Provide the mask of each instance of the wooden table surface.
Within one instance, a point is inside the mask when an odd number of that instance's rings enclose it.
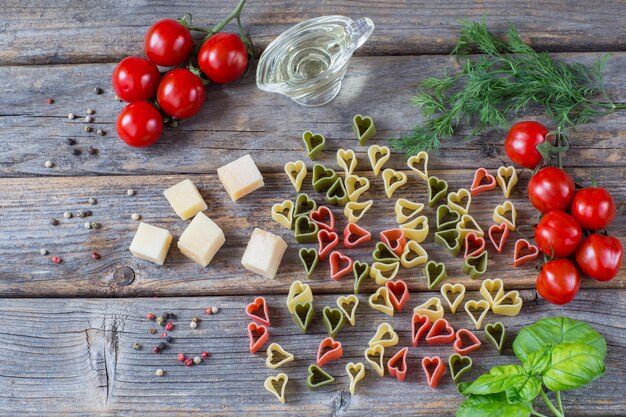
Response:
[[[302,108],[285,97],[258,91],[251,76],[230,86],[208,86],[206,103],[198,116],[165,133],[155,146],[140,150],[128,148],[116,136],[113,123],[123,104],[115,101],[109,79],[116,61],[127,55],[140,55],[145,29],[157,19],[192,13],[196,24],[212,24],[228,13],[235,1],[139,1],[29,2],[10,0],[3,2],[0,23],[0,297],[0,415],[355,415],[452,415],[461,399],[448,373],[436,391],[427,387],[419,364],[423,355],[450,355],[450,346],[411,348],[406,382],[369,373],[354,397],[348,393],[344,365],[358,360],[378,324],[388,320],[398,331],[401,341],[388,355],[409,344],[411,308],[439,292],[428,291],[421,270],[403,270],[399,275],[412,290],[407,310],[390,318],[367,307],[367,295],[377,288],[371,280],[364,285],[354,327],[347,326],[337,337],[344,343],[344,358],[326,367],[337,382],[313,393],[305,388],[305,372],[325,334],[320,318],[321,307],[352,291],[353,280],[330,281],[324,264],[310,281],[318,314],[310,332],[302,335],[291,321],[284,300],[291,281],[304,278],[293,236],[269,218],[271,204],[296,195],[281,168],[287,160],[306,159],[299,135],[309,129],[325,134],[329,143],[320,161],[333,167],[337,148],[353,147],[359,159],[358,170],[373,180],[371,196],[383,196],[381,180],[371,176],[365,151],[353,138],[351,119],[356,112],[374,116],[378,132],[372,143],[382,143],[409,130],[422,117],[408,102],[420,80],[455,65],[448,55],[455,42],[460,18],[478,19],[485,14],[489,28],[502,33],[509,21],[517,25],[524,40],[563,59],[591,63],[600,53],[611,52],[605,82],[612,100],[626,103],[626,3],[622,0],[605,0],[600,7],[584,1],[479,1],[257,1],[249,0],[242,19],[259,53],[283,30],[303,20],[322,15],[370,16],[376,25],[375,33],[351,61],[341,93],[329,106]],[[475,366],[465,381],[514,358],[510,344],[520,328],[542,317],[565,315],[588,322],[608,339],[607,374],[586,388],[563,395],[567,416],[625,416],[626,297],[624,268],[612,282],[600,283],[585,278],[576,301],[559,307],[540,300],[534,289],[535,267],[512,268],[512,238],[501,256],[491,252],[487,278],[503,278],[506,288],[519,289],[525,302],[521,315],[502,318],[509,333],[503,357],[487,344],[474,354]],[[148,223],[167,228],[177,238],[188,224],[177,217],[161,193],[164,189],[187,177],[195,183],[210,207],[206,213],[225,230],[226,243],[209,267],[200,269],[172,246],[165,264],[160,267],[133,257],[127,250],[137,225],[129,216],[136,212]],[[615,113],[577,128],[565,164],[578,183],[589,185],[592,178],[610,190],[621,209],[626,201],[624,145],[626,136],[626,114]],[[508,162],[502,147],[503,131],[494,130],[470,141],[452,140],[430,158],[431,173],[449,181],[451,190],[469,186],[477,164],[492,170]],[[267,298],[272,319],[271,339],[295,354],[296,360],[282,369],[290,378],[284,406],[263,389],[263,379],[277,372],[265,368],[265,353],[248,354],[244,306],[260,294]],[[270,281],[246,271],[239,262],[254,226],[282,235],[289,245],[276,279]],[[234,204],[227,197],[215,173],[218,167],[249,152],[264,174],[266,186]],[[173,345],[160,355],[151,352],[159,337],[148,333],[147,312],[174,312],[178,316]],[[424,245],[431,258],[446,262],[451,282],[466,283],[471,298],[481,283],[464,277],[460,260],[450,257],[429,239]],[[379,199],[361,225],[376,233],[393,225],[393,200]],[[504,198],[496,191],[475,198],[471,211],[486,229],[492,211]],[[532,224],[537,215],[525,198],[526,173],[511,197],[519,211],[519,223]],[[106,130],[104,138],[84,131],[83,119],[67,120],[70,111],[84,117],[87,107],[96,110],[94,127]],[[196,354],[208,349],[213,356],[199,366],[187,368],[175,361],[176,352]],[[396,195],[426,201],[425,185],[413,176]],[[63,219],[64,211],[91,210],[101,229],[85,230],[82,218]],[[608,231],[625,242],[626,222],[622,209]],[[462,312],[447,316],[455,327],[471,325]],[[351,252],[357,259],[368,259],[372,245]],[[388,166],[405,168],[403,155],[393,154]],[[82,154],[73,156],[65,139],[74,138]],[[194,315],[203,318],[195,331],[187,326]],[[220,306],[218,315],[204,316],[207,306]],[[346,220],[338,209],[333,209],[342,228]],[[58,266],[49,260],[55,254],[64,259]],[[166,370],[164,378],[153,375],[157,367]],[[530,112],[527,116],[544,121],[542,114]],[[94,95],[93,87],[102,87],[105,94]],[[143,344],[141,351],[132,349],[134,341]],[[51,218],[60,219],[60,226],[50,226]],[[54,162],[54,168],[44,168],[46,159]],[[434,211],[425,209],[432,224]],[[90,259],[95,250],[102,258]],[[307,177],[305,191],[312,191]],[[86,203],[93,195],[96,205]]]

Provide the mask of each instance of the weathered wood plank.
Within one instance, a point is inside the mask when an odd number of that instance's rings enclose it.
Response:
[[[245,327],[248,320],[242,311],[252,297],[60,300],[42,299],[3,299],[0,303],[1,329],[0,360],[0,415],[120,415],[264,415],[277,414],[306,416],[313,415],[452,415],[461,398],[447,373],[436,391],[425,384],[420,362],[423,356],[440,355],[445,358],[452,353],[451,345],[410,348],[408,377],[403,384],[388,376],[381,379],[369,369],[355,396],[348,394],[344,367],[348,361],[361,361],[364,348],[380,323],[388,320],[399,334],[401,344],[387,351],[386,360],[401,347],[410,345],[410,318],[412,307],[425,300],[428,294],[412,294],[407,309],[391,318],[369,308],[364,295],[360,296],[356,327],[346,326],[337,337],[343,344],[345,357],[324,367],[337,381],[331,385],[312,393],[304,384],[306,367],[314,362],[318,343],[326,336],[319,313],[324,305],[335,305],[336,295],[314,295],[317,315],[308,334],[300,334],[290,318],[282,297],[267,297],[272,323],[270,340],[279,343],[297,359],[276,371],[265,368],[265,352],[249,355]],[[606,374],[586,388],[563,394],[563,401],[568,416],[622,416],[626,407],[623,391],[626,378],[622,364],[626,349],[626,328],[621,318],[626,314],[626,291],[583,290],[577,300],[563,307],[527,301],[518,317],[487,316],[487,322],[503,320],[509,333],[503,357],[485,341],[482,329],[475,332],[485,344],[472,355],[476,366],[463,380],[470,380],[496,364],[514,363],[511,342],[521,327],[543,317],[565,315],[588,322],[606,337],[608,344]],[[175,339],[172,346],[159,355],[153,354],[150,348],[159,342],[158,334],[149,335],[147,329],[154,324],[144,318],[148,311],[177,313],[176,329],[170,333]],[[280,371],[286,372],[290,378],[286,392],[287,403],[281,406],[263,387],[263,379]],[[184,367],[174,358],[178,352],[195,355],[206,349],[213,354],[207,362],[191,368]],[[471,326],[465,313],[445,314],[455,328]],[[197,329],[191,330],[187,325],[193,316],[200,316],[202,321]],[[204,316],[204,307],[220,306],[220,314]],[[165,369],[166,375],[160,378],[153,375],[156,368]],[[132,350],[134,341],[143,344],[142,350]],[[523,292],[525,299],[532,300],[533,292]],[[610,302],[610,311],[600,308]]]
[[[331,104],[318,108],[303,108],[285,97],[259,91],[251,78],[242,83],[223,87],[209,86],[207,102],[198,116],[165,133],[158,143],[147,149],[132,149],[118,139],[114,129],[116,116],[124,104],[114,101],[109,81],[113,65],[93,65],[38,67],[0,67],[0,89],[5,92],[0,98],[0,176],[94,175],[200,173],[215,172],[216,168],[230,161],[240,150],[250,150],[263,172],[281,172],[284,161],[305,158],[301,136],[304,130],[314,130],[327,136],[329,151],[350,146],[363,153],[367,148],[357,146],[350,122],[355,112],[374,116],[378,131],[376,143],[405,133],[421,119],[419,110],[412,108],[409,102],[419,80],[428,75],[438,75],[455,64],[450,58],[438,56],[415,57],[376,57],[355,59],[350,67],[341,94]],[[625,159],[626,115],[622,112],[579,127],[571,137],[572,149],[567,161],[573,166],[623,166]],[[477,161],[492,166],[507,160],[502,147],[503,132],[494,130],[472,141],[448,140],[432,165],[436,168],[474,168]],[[614,100],[626,102],[626,81],[622,75],[622,68],[626,67],[626,53],[618,53],[609,61],[606,78],[607,88]],[[103,138],[84,131],[84,115],[87,108],[96,109],[94,128],[104,128],[109,134]],[[598,54],[565,54],[568,59],[590,63]],[[65,143],[67,137],[78,139],[81,155],[76,157]],[[95,86],[103,86],[107,93],[98,97],[92,91]],[[87,155],[88,146],[98,148],[98,156]],[[70,111],[83,117],[72,121],[66,118]],[[54,170],[43,167],[46,160],[55,162]],[[396,158],[392,166],[403,167],[403,158]],[[328,152],[324,160],[334,160],[334,152]],[[57,101],[51,106],[45,102],[50,96]]]
[[[244,11],[243,22],[253,39],[258,53],[281,32],[295,24],[307,19],[324,15],[341,14],[355,18],[368,15],[376,23],[376,30],[370,41],[358,53],[363,54],[397,54],[448,53],[457,40],[460,19],[479,19],[484,15],[491,29],[504,32],[509,22],[517,25],[524,38],[537,47],[554,51],[617,51],[626,49],[623,15],[623,2],[616,0],[603,1],[602,7],[592,7],[585,1],[504,2],[491,0],[479,3],[469,0],[447,2],[386,0],[315,2],[271,1],[249,1]],[[189,1],[185,2],[153,1],[148,2],[88,1],[76,2],[69,8],[65,2],[58,0],[43,2],[3,1],[3,17],[0,44],[5,45],[0,52],[0,64],[113,62],[125,56],[141,53],[145,31],[156,20],[167,17],[178,18],[186,13],[194,14],[194,23],[200,25],[212,25],[227,15],[237,1]]]
[[[168,229],[177,240],[187,224],[175,214],[162,194],[162,190],[187,177],[181,176],[134,176],[31,179],[0,179],[0,254],[0,294],[6,297],[39,296],[117,296],[253,294],[263,287],[266,292],[286,293],[290,281],[304,278],[303,268],[297,256],[300,244],[295,243],[291,232],[270,219],[270,208],[274,203],[295,198],[296,194],[285,174],[265,174],[265,187],[235,203],[230,201],[215,175],[190,175],[210,207],[206,212],[225,231],[226,244],[207,268],[201,269],[181,254],[174,243],[163,267],[134,258],[128,249],[138,223],[130,219],[131,213],[138,212],[146,222]],[[374,234],[374,242],[345,252],[356,259],[371,261],[371,253],[380,231],[396,226],[393,210],[396,197],[403,197],[426,203],[426,185],[411,172],[409,182],[395,193],[392,200],[385,199],[381,178],[367,172],[373,186],[361,199],[375,199],[374,206],[359,223]],[[266,280],[242,268],[240,261],[251,233],[256,226],[284,236],[289,245],[276,280]],[[534,288],[536,272],[532,265],[520,268],[512,268],[512,251],[519,233],[512,233],[501,256],[491,250],[487,277],[502,277],[514,288]],[[626,202],[626,189],[623,185],[626,168],[615,167],[593,169],[583,168],[569,170],[577,181],[589,186],[591,174],[601,184],[609,189],[620,207]],[[504,200],[499,189],[474,197],[470,211],[485,230],[490,226],[493,208]],[[537,221],[536,213],[525,196],[526,173],[510,198],[518,208],[522,236],[532,234],[531,224]],[[326,262],[321,262],[310,285],[317,291],[332,292],[353,288],[352,276],[337,282],[330,280]],[[453,258],[434,243],[432,231],[424,246],[431,258],[447,263],[450,278],[462,278],[462,260]],[[449,169],[445,171],[430,170],[431,174],[447,180],[451,190],[470,186],[474,171]],[[398,276],[406,280],[412,289],[426,290],[426,284],[420,268],[413,270],[402,270]],[[626,223],[622,210],[608,230],[624,242],[626,237]],[[606,284],[584,279],[583,286],[624,288],[626,274],[623,268],[619,277]],[[64,219],[63,214],[67,209],[75,214],[80,209],[93,211],[93,217]],[[308,192],[319,204],[324,202],[322,195],[312,191],[310,172],[301,191]],[[335,207],[336,229],[342,232],[346,222],[342,209]],[[84,220],[97,221],[103,225],[100,230],[88,230],[83,227]],[[435,212],[427,207],[424,211],[434,230]],[[60,255],[64,261],[58,266],[49,260],[52,255]],[[468,287],[477,288],[480,284],[463,277]],[[86,204],[90,196],[96,197],[99,204],[92,206]],[[97,261],[92,260],[90,254],[96,250],[103,258]],[[55,227],[48,224],[54,216],[62,223]],[[358,169],[367,169],[368,162],[360,159]],[[38,254],[41,247],[51,252],[47,257]],[[138,193],[131,197],[125,195],[129,187]],[[373,281],[369,280],[366,288],[373,290]]]

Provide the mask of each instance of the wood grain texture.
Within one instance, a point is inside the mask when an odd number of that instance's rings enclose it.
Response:
[[[210,208],[205,212],[225,231],[226,243],[209,266],[202,269],[182,255],[174,242],[163,267],[133,257],[128,248],[138,224],[130,218],[132,212],[140,214],[145,222],[168,229],[176,240],[188,224],[175,214],[162,194],[164,189],[182,180],[186,176],[134,176],[31,179],[0,179],[0,226],[1,234],[0,245],[3,261],[0,265],[0,294],[7,296],[136,296],[254,294],[261,288],[269,293],[286,293],[290,282],[295,279],[304,279],[303,267],[298,258],[298,249],[303,246],[316,247],[317,244],[300,245],[295,242],[292,232],[271,220],[270,206],[286,199],[295,199],[297,194],[284,174],[265,174],[265,186],[235,203],[230,201],[216,175],[190,175]],[[401,197],[427,203],[426,184],[411,173],[409,182],[398,190],[390,200],[385,197],[381,178],[372,176],[367,160],[360,158],[359,166],[370,179],[373,186],[360,200],[375,199],[374,206],[359,223],[373,234],[373,242],[345,253],[356,259],[371,262],[371,253],[380,231],[396,226],[394,212],[395,199]],[[514,241],[521,236],[529,236],[538,216],[526,197],[525,190],[528,175],[524,174],[511,197],[519,212],[520,234],[512,233],[502,255],[490,249],[489,269],[485,277],[505,279],[512,288],[533,288],[537,272],[532,263],[519,268],[512,267]],[[250,235],[255,226],[281,235],[289,246],[275,280],[265,279],[244,269],[240,262]],[[577,181],[589,185],[591,175],[612,193],[619,208],[626,204],[626,190],[623,186],[626,169],[621,167],[592,169],[582,168],[568,170]],[[478,288],[481,282],[468,280],[461,270],[462,258],[454,258],[434,243],[435,211],[427,207],[424,212],[429,218],[431,232],[424,246],[431,258],[446,263],[450,277],[460,279],[471,288]],[[485,231],[492,223],[492,210],[505,199],[498,189],[474,197],[470,211]],[[352,289],[352,275],[337,282],[330,279],[327,261],[321,261],[310,284],[318,293]],[[473,170],[430,170],[430,174],[449,181],[450,191],[471,185]],[[402,270],[397,277],[405,279],[412,289],[426,290],[426,283],[420,267],[410,270]],[[605,288],[624,288],[626,277],[623,268],[618,277],[607,284],[585,279],[582,286]],[[626,223],[622,209],[608,231],[623,241],[626,236]],[[310,174],[312,163],[308,163],[309,172],[302,190],[308,193],[320,204],[325,204],[322,194],[313,192]],[[63,219],[64,211],[76,212],[81,209],[94,211],[91,218]],[[343,209],[335,206],[336,228],[340,235],[346,223]],[[103,225],[98,231],[83,228],[84,220],[97,221]],[[57,266],[49,260],[52,255],[62,256],[63,262]],[[90,196],[96,197],[99,204],[92,206],[86,204]],[[103,258],[97,261],[92,260],[90,254],[96,250]],[[48,224],[53,216],[62,223],[56,227]],[[47,257],[38,254],[41,247],[51,252]],[[366,289],[375,289],[373,280],[367,280]],[[137,191],[135,196],[126,196],[128,187]],[[495,166],[487,166],[495,175]],[[242,151],[232,155],[239,156],[246,152]]]
[[[406,133],[421,120],[420,112],[409,104],[419,81],[429,75],[441,75],[445,69],[456,67],[452,58],[439,56],[401,57],[362,57],[353,59],[339,96],[327,106],[312,108],[301,107],[285,97],[258,90],[250,76],[246,81],[224,87],[209,85],[206,104],[195,118],[181,122],[180,128],[167,130],[154,146],[144,149],[130,148],[117,138],[114,121],[124,104],[114,101],[109,79],[114,65],[90,65],[38,67],[0,67],[0,90],[7,92],[0,96],[0,177],[53,176],[194,173],[213,173],[240,152],[249,151],[263,172],[281,172],[285,161],[304,158],[302,132],[310,129],[325,135],[329,152],[344,147],[353,147],[362,153],[367,147],[357,146],[351,123],[354,113],[371,114],[377,126],[376,143]],[[622,111],[579,127],[571,136],[572,149],[567,159],[572,166],[625,166],[626,112]],[[504,131],[493,130],[473,140],[465,141],[458,137],[447,141],[432,163],[433,168],[476,168],[476,161],[489,166],[496,166],[508,160],[501,145]],[[618,102],[626,102],[626,83],[622,70],[626,65],[626,53],[617,53],[610,59],[606,73],[606,84],[611,97]],[[84,131],[84,116],[88,108],[96,109],[94,128],[102,128],[109,133],[104,138]],[[599,54],[565,54],[560,57],[590,64]],[[82,155],[74,156],[64,140],[69,137],[77,139]],[[95,86],[102,86],[107,92],[99,96],[92,93]],[[394,158],[393,167],[404,167],[403,158]],[[87,155],[89,145],[99,150],[98,156]],[[43,167],[46,159],[55,162],[54,170]],[[75,120],[66,119],[69,112],[81,116]],[[544,117],[535,110],[525,117]],[[328,152],[323,160],[334,160],[334,153]],[[52,106],[46,103],[48,96],[57,100]]]
[[[304,20],[324,15],[341,14],[354,18],[369,16],[377,26],[371,39],[358,53],[367,55],[390,54],[419,54],[448,53],[456,43],[460,19],[478,20],[484,15],[491,30],[505,32],[509,22],[517,25],[524,39],[536,47],[553,51],[623,51],[626,47],[626,40],[623,16],[623,2],[619,0],[602,1],[602,7],[595,7],[583,0],[531,2],[457,0],[450,2],[384,0],[299,2],[287,0],[273,1],[248,1],[244,9],[243,22],[253,39],[258,53],[287,28]],[[192,12],[194,25],[213,25],[226,16],[236,4],[236,0],[184,1],[82,1],[69,4],[61,0],[43,2],[8,0],[3,3],[3,15],[0,33],[0,44],[5,45],[0,52],[0,64],[42,64],[104,62],[113,62],[131,54],[141,54],[143,47],[143,37],[149,26],[162,17],[177,18]]]
[[[283,297],[267,297],[271,316],[270,341],[279,343],[297,359],[276,371],[265,368],[265,349],[253,356],[248,351],[244,307],[253,297],[58,300],[44,299],[4,299],[0,304],[2,322],[0,352],[0,415],[224,415],[297,415],[301,416],[340,415],[354,416],[375,415],[450,416],[462,399],[447,372],[436,391],[425,384],[420,362],[423,356],[441,355],[444,359],[452,353],[451,345],[410,347],[407,380],[401,383],[388,376],[380,378],[367,366],[366,377],[358,387],[356,396],[349,396],[344,368],[348,361],[361,361],[364,348],[381,322],[388,321],[399,334],[400,344],[386,351],[386,360],[403,346],[410,346],[410,319],[412,307],[425,300],[428,294],[412,294],[406,309],[392,318],[368,308],[365,296],[360,296],[355,327],[347,326],[336,337],[344,346],[344,357],[323,367],[337,379],[334,384],[312,392],[305,387],[306,366],[314,362],[318,344],[326,335],[319,314],[324,305],[335,305],[336,295],[314,295],[314,303],[317,315],[308,334],[301,334],[289,317]],[[621,416],[626,405],[622,388],[626,381],[622,365],[626,349],[626,328],[621,318],[625,315],[626,295],[624,290],[583,290],[575,301],[563,307],[535,302],[533,292],[524,292],[525,303],[522,314],[516,317],[487,316],[487,322],[503,320],[508,333],[503,357],[487,342],[481,329],[475,332],[485,344],[472,355],[475,366],[462,380],[471,380],[495,365],[516,362],[510,345],[521,327],[546,316],[565,315],[588,322],[607,338],[608,346],[605,375],[585,388],[562,394],[567,416]],[[150,349],[159,342],[158,334],[150,335],[146,330],[156,324],[143,318],[150,312],[174,312],[178,316],[172,345],[161,354],[153,354]],[[285,406],[263,389],[263,379],[284,371],[289,375]],[[178,351],[193,356],[205,350],[211,351],[211,357],[201,365],[188,368],[176,361]],[[466,313],[445,314],[455,328],[471,326]],[[205,306],[220,306],[220,314],[209,316],[202,314]],[[192,331],[187,325],[194,315],[202,319],[198,328]],[[166,375],[158,378],[153,372],[158,368],[165,369]],[[131,347],[135,341],[144,347],[137,352]],[[609,311],[602,308],[608,301],[613,305]],[[479,294],[467,293],[468,298]]]

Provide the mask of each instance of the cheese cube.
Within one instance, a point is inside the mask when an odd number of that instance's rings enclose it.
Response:
[[[242,265],[247,269],[268,278],[273,279],[281,262],[283,256],[288,246],[281,237],[257,228],[255,228],[248,243],[246,250],[242,258]]]
[[[218,176],[231,199],[235,201],[244,196],[265,185],[264,184],[263,178],[257,167],[250,155],[248,154],[226,165],[221,167],[217,170]]]
[[[129,249],[136,257],[161,265],[163,265],[170,246],[172,241],[172,236],[167,230],[141,222],[139,225]]]
[[[184,221],[194,216],[199,212],[206,210],[207,206],[194,184],[188,179],[186,179],[165,190],[163,193],[178,216],[179,215]]]
[[[203,213],[199,212],[187,227],[180,237],[177,244],[182,254],[189,258],[202,267],[206,267],[225,242],[225,238],[222,229]]]

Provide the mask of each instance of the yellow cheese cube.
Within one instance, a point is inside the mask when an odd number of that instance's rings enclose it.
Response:
[[[184,221],[194,216],[199,212],[206,210],[207,206],[205,202],[195,186],[189,179],[186,179],[165,190],[163,193],[178,216],[179,215]]]
[[[250,155],[248,154],[226,165],[217,169],[218,176],[231,199],[235,201],[244,196],[265,185],[264,184],[263,178],[257,167]]]
[[[180,237],[177,244],[182,254],[191,259],[202,267],[206,267],[211,261],[215,255],[225,242],[225,238],[222,229],[203,213],[199,212],[187,227]]]
[[[255,228],[248,243],[246,250],[242,258],[242,265],[247,269],[268,278],[273,279],[281,262],[283,256],[288,246],[281,237],[257,228]]]
[[[163,265],[170,246],[172,241],[172,236],[167,230],[141,222],[139,225],[129,249],[136,257],[161,265]]]

